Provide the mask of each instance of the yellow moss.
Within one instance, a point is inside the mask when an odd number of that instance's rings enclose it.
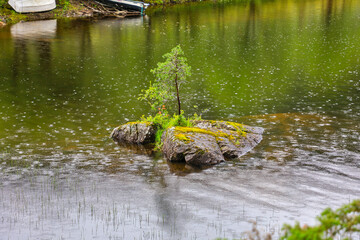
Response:
[[[217,135],[217,134],[211,131],[195,127],[175,127],[175,131],[180,132],[188,133],[189,132],[201,133],[211,135],[216,137]]]
[[[238,134],[241,136],[245,137],[246,136],[246,132],[243,124],[238,123],[234,122],[226,121],[207,120],[209,123],[217,125],[215,126],[219,128],[221,127],[221,123],[233,126]],[[226,137],[225,135],[224,137]]]
[[[216,139],[217,140],[221,140],[218,138],[222,137],[227,138],[231,140],[235,138],[234,137],[230,135],[219,130],[215,132],[208,130],[200,128],[194,127],[177,127],[176,126],[175,131],[180,132],[189,133],[193,132],[196,133],[200,133],[214,136]]]
[[[243,124],[235,123],[236,122],[231,122],[227,121],[226,123],[232,126],[236,129],[236,132],[240,135],[244,137],[246,136],[246,132]]]
[[[178,140],[186,142],[190,142],[191,140],[191,142],[195,141],[189,138],[184,134],[180,133],[179,133],[174,135],[177,140],[178,138]]]
[[[134,122],[129,122],[125,124],[128,124],[132,125],[137,124],[146,124],[148,126],[152,124],[151,122],[145,121],[136,121]]]
[[[221,138],[226,138],[233,142],[238,139],[237,138],[237,137],[233,135],[229,134],[226,133],[220,130],[219,130],[215,132],[208,130],[200,128],[194,127],[175,127],[175,131],[177,134],[175,135],[184,135],[184,137],[187,137],[183,134],[180,133],[200,133],[210,135],[215,137],[218,142],[219,140],[220,142]],[[234,125],[230,124],[236,128],[236,133],[240,136],[246,137],[246,132],[241,129],[242,127],[243,129],[243,125],[235,123],[233,123]],[[232,122],[225,122],[229,124]]]

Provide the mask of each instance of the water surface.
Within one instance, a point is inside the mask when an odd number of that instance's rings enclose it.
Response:
[[[297,220],[313,225],[315,216],[328,206],[338,207],[360,196],[360,20],[360,2],[340,0],[237,1],[196,3],[150,10],[144,18],[91,20],[55,20],[17,24],[0,29],[0,236],[11,239],[213,239],[217,237],[238,238],[251,229],[251,221],[256,221],[261,231],[273,233],[276,239],[284,222],[293,223]],[[170,164],[158,153],[139,148],[130,149],[118,146],[108,138],[113,127],[128,121],[136,120],[151,110],[136,98],[153,78],[150,71],[167,51],[181,43],[194,73],[188,83],[182,86],[183,107],[187,114],[200,113],[204,119],[224,119],[266,128],[262,143],[240,159],[224,163],[205,169],[198,169],[182,164]]]

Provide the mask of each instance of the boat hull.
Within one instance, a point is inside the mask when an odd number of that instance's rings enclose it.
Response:
[[[9,4],[16,12],[23,13],[43,12],[52,10],[56,8],[56,5],[55,0],[9,0]]]
[[[144,12],[146,8],[147,8],[149,4],[141,2],[135,1],[117,0],[97,0],[104,5],[111,7],[114,7],[118,9],[127,10],[133,11]]]

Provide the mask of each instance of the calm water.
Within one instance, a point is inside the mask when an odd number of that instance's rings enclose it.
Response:
[[[251,229],[251,221],[256,221],[263,232],[273,233],[276,239],[284,222],[293,223],[297,220],[303,223],[314,224],[314,219],[326,206],[337,207],[360,196],[360,0],[288,0],[260,1],[229,1],[225,3],[198,3],[150,10],[146,17],[121,20],[115,19],[92,21],[47,21],[15,24],[0,30],[0,239],[213,239],[217,237],[238,238]],[[161,56],[180,43],[194,72],[190,80],[182,89],[183,103],[186,114],[201,113],[204,119],[225,119],[265,128],[266,132],[260,145],[239,160],[224,163],[208,169],[197,169],[181,164],[170,164],[159,154],[136,148],[130,149],[118,146],[108,138],[113,127],[130,120],[135,120],[149,113],[149,108],[136,98],[152,79],[150,71],[161,60]]]

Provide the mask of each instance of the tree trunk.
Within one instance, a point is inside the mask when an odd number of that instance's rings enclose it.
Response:
[[[181,112],[181,106],[179,94],[178,81],[178,76],[176,73],[175,78],[175,82],[177,95],[178,107],[178,113],[180,116]]]
[[[179,85],[177,81],[177,73],[175,73],[175,79],[176,95],[178,100],[178,104],[179,116],[181,113],[180,97],[179,94]],[[175,61],[175,66],[176,72],[178,71],[177,60],[177,56],[176,54]]]

